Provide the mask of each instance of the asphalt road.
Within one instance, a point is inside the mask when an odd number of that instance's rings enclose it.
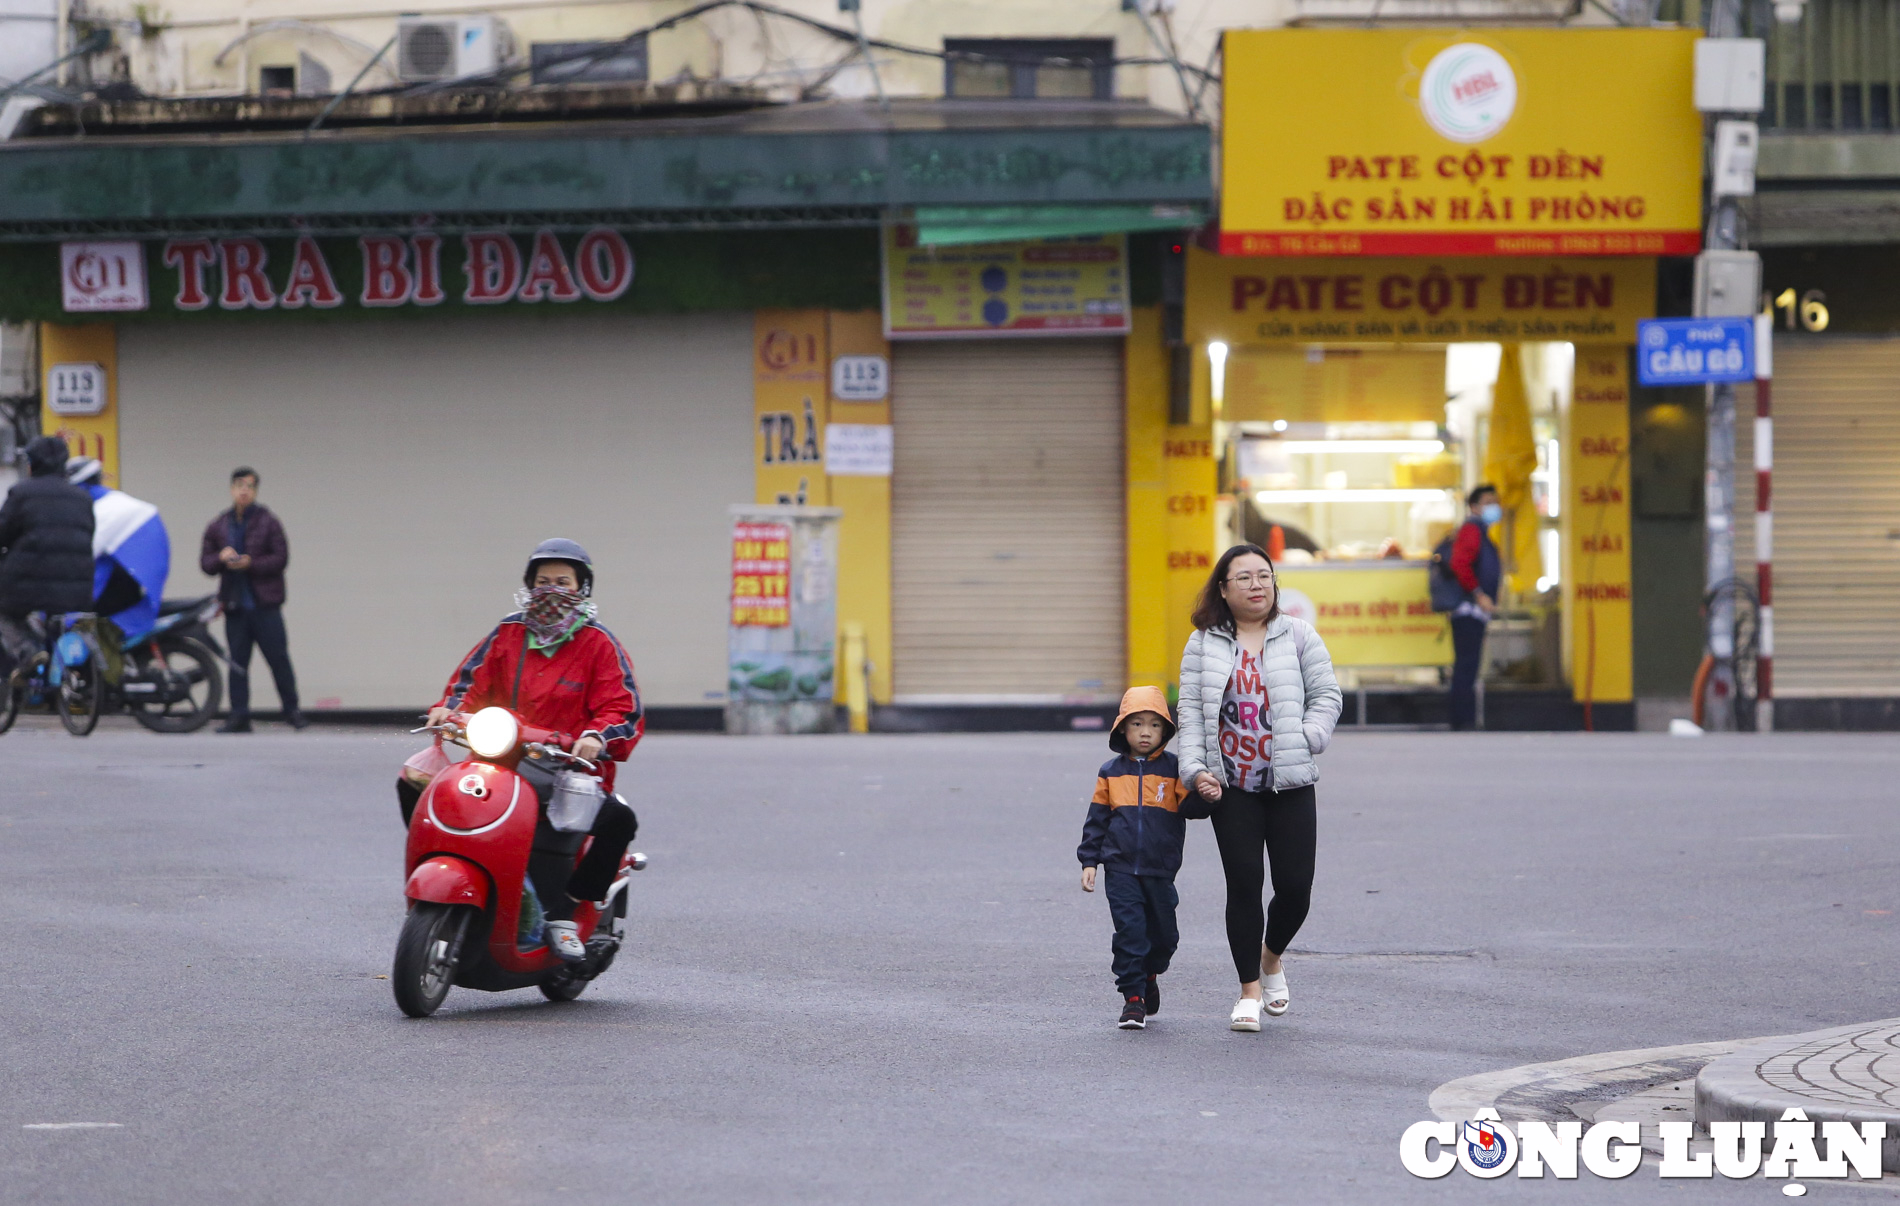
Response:
[[[1079,890],[1074,855],[1101,734],[773,739],[650,737],[626,769],[652,867],[637,881],[630,950],[575,1004],[457,989],[433,1020],[403,1019],[384,980],[401,918],[401,833],[389,782],[418,739],[367,730],[160,738],[112,721],[84,742],[29,720],[0,744],[0,1201],[11,1203],[722,1203],[1307,1203],[1478,1200],[1769,1200],[1776,1187],[1699,1181],[1416,1182],[1399,1168],[1396,1140],[1440,1083],[1475,1072],[1602,1051],[1806,1030],[1900,1014],[1892,956],[1900,936],[1900,740],[1883,736],[1343,735],[1322,761],[1320,861],[1313,914],[1289,962],[1293,1012],[1251,1036],[1225,1028],[1235,988],[1221,928],[1223,894],[1211,832],[1196,822],[1180,884],[1184,938],[1160,1016],[1145,1033],[1115,1030],[1106,903]],[[110,1129],[26,1129],[47,1122],[118,1123]]]

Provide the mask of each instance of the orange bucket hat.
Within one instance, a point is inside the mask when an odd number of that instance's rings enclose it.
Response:
[[[1129,753],[1127,742],[1122,732],[1122,726],[1130,716],[1144,712],[1153,712],[1164,720],[1165,730],[1162,746],[1171,740],[1176,730],[1164,691],[1160,687],[1142,686],[1128,689],[1122,698],[1119,711],[1109,736],[1110,749],[1118,753]]]

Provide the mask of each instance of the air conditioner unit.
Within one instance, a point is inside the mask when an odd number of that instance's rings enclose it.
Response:
[[[506,43],[510,40],[506,27],[491,15],[474,16],[409,16],[398,18],[398,74],[402,80],[417,82],[447,80],[484,74],[498,69],[508,57]]]

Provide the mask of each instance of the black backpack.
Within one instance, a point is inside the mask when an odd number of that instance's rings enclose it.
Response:
[[[1462,524],[1434,548],[1428,573],[1431,608],[1436,613],[1448,613],[1454,611],[1470,597],[1460,582],[1452,566],[1452,554],[1457,537],[1463,529]]]

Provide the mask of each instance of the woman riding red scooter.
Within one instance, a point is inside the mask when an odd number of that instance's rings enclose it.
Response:
[[[592,561],[584,549],[572,540],[553,539],[542,542],[530,556],[516,602],[521,610],[504,618],[465,658],[427,719],[431,727],[458,713],[472,714],[489,705],[507,708],[528,725],[550,731],[579,758],[598,762],[605,796],[591,830],[592,842],[579,861],[538,850],[530,857],[528,873],[547,918],[545,941],[554,954],[572,963],[585,959],[587,951],[573,917],[577,904],[606,897],[638,827],[634,812],[612,795],[615,762],[625,760],[644,732],[644,717],[630,659],[618,640],[594,619]],[[422,791],[399,779],[398,791],[406,826]],[[546,786],[536,783],[545,808]]]

